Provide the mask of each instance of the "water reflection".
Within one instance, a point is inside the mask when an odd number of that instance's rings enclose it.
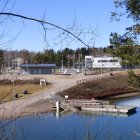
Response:
[[[109,116],[122,117],[128,117],[134,115],[136,112],[135,111],[127,114],[123,113],[119,113],[109,112],[93,112],[87,111],[83,111],[79,113],[81,114],[85,115],[84,114],[92,116],[94,115],[95,116]]]
[[[137,97],[132,97],[121,99],[114,101],[115,104],[123,105],[128,106],[140,107],[140,96],[135,96]]]
[[[140,128],[139,126],[140,120],[138,115],[136,114],[129,117],[116,116],[105,114],[98,114],[85,111],[87,112],[76,112],[74,113],[70,112],[60,113],[60,115],[59,119],[55,116],[56,114],[54,113],[39,115],[35,117],[26,117],[22,118],[16,122],[16,127],[17,127],[16,131],[21,135],[16,138],[16,140],[17,140],[22,137],[22,133],[27,140],[42,140],[40,139],[49,140],[83,140],[87,139],[94,140],[111,140],[109,139],[116,140],[120,139],[125,140],[130,140],[134,139],[135,140],[139,140],[140,137],[136,136],[134,132],[140,132]]]
[[[77,111],[76,114],[90,116],[98,116],[96,117],[103,116],[101,117],[105,116],[109,116],[120,117],[128,117],[133,115],[137,112],[135,111],[134,111],[130,113],[127,114],[123,113],[115,113],[111,112],[113,113],[109,112],[101,112],[87,111]],[[57,113],[56,115],[57,120],[60,116],[61,117],[66,116],[74,113],[69,111],[65,111],[63,112],[59,112],[59,116]]]
[[[21,118],[15,122],[16,129],[14,130],[17,134],[14,140],[23,140],[21,139],[28,140],[90,140],[120,140],[118,139],[125,140],[139,140],[140,138],[137,134],[139,134],[140,130],[140,108],[138,108],[136,113],[132,115],[120,114],[89,112],[90,111],[78,112],[60,112],[59,114],[59,118],[56,117],[56,112],[45,114]],[[118,101],[114,103],[124,105],[123,103],[130,103],[126,105],[132,106],[130,105],[132,98],[126,99],[125,99]],[[138,101],[137,99],[139,98],[133,98],[133,103],[137,103],[137,107],[140,103],[140,96]],[[6,128],[8,133],[10,129],[13,130],[13,123]]]

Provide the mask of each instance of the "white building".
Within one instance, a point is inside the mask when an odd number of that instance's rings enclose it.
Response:
[[[102,57],[97,57],[89,56],[85,56],[85,67],[88,68],[121,68],[122,67],[121,64],[121,59],[117,57],[104,57],[106,56]]]

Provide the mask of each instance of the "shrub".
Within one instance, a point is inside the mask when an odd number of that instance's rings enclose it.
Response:
[[[30,84],[40,84],[40,79],[38,78],[33,78],[35,79],[27,80],[16,80],[13,82],[17,85]],[[2,80],[0,81],[0,85],[11,85],[12,83],[12,81],[7,79],[6,80]]]
[[[128,71],[129,76],[128,81],[129,86],[136,88],[140,88],[140,76],[135,74],[131,69],[130,71]]]

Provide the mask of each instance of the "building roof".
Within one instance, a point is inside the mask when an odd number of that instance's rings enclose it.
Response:
[[[56,67],[56,64],[21,64],[20,66],[21,68],[28,67],[28,68],[31,67]]]

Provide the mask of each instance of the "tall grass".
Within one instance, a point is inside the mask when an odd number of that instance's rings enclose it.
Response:
[[[39,83],[39,79],[36,79],[32,80],[16,80],[14,83],[14,87],[13,84],[10,80],[6,80],[0,81],[0,103],[7,101],[9,101],[13,99],[14,97],[14,95],[18,93],[19,98],[26,96],[23,93],[24,90],[28,90],[29,95],[30,94],[34,94],[40,92],[48,87],[46,86],[40,86]]]

